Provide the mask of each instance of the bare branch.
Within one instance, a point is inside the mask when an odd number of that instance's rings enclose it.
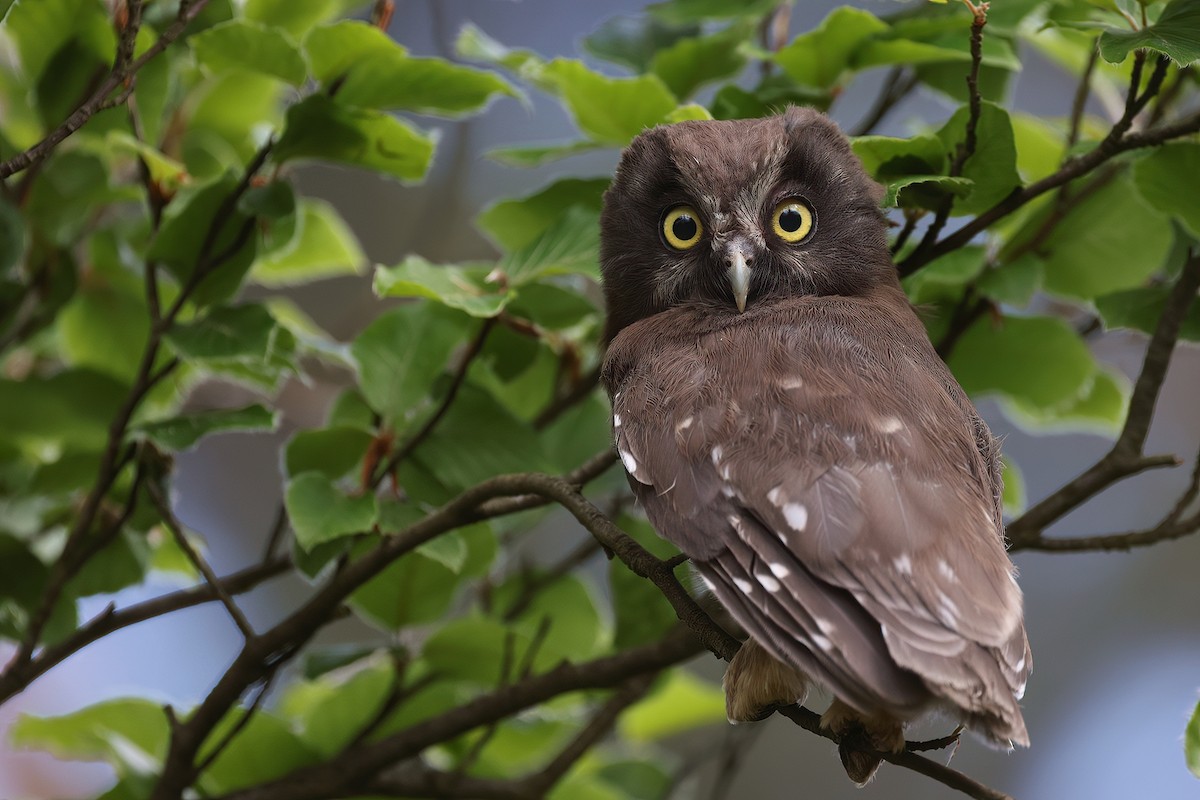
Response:
[[[40,163],[64,140],[84,126],[98,112],[116,104],[111,96],[115,90],[138,72],[144,65],[158,56],[180,37],[192,21],[207,5],[210,0],[195,0],[190,3],[181,3],[178,18],[165,29],[159,39],[140,56],[128,63],[123,63],[124,48],[117,54],[113,69],[97,90],[64,121],[42,140],[28,149],[0,164],[0,181]]]
[[[147,483],[147,490],[166,527],[189,561],[205,579],[242,633],[247,639],[254,638],[256,634],[251,624],[226,590],[206,560],[199,554],[188,540],[182,526],[156,481],[152,480]]]
[[[1091,80],[1099,55],[1099,46],[1094,44],[1089,54],[1074,95],[1069,125],[1069,130],[1064,151],[1068,154],[1078,141],[1081,124],[1087,101],[1091,92]]]
[[[848,134],[856,137],[870,134],[896,106],[915,89],[919,82],[915,72],[907,72],[901,67],[894,67],[885,78],[882,88],[872,107],[861,121]]]
[[[92,643],[114,632],[141,622],[192,607],[217,600],[217,594],[212,586],[207,583],[170,593],[117,610],[111,605],[96,617],[79,628],[65,639],[42,649],[36,657],[22,666],[10,665],[0,677],[0,703],[5,702],[46,672]],[[233,574],[221,579],[220,583],[226,592],[232,595],[241,594],[287,571],[291,567],[290,560],[281,558]]]
[[[1142,368],[1133,390],[1125,423],[1117,440],[1109,452],[1086,471],[1040,502],[1007,527],[1014,550],[1044,544],[1042,534],[1046,527],[1118,480],[1149,468],[1176,465],[1175,456],[1144,456],[1143,450],[1156,403],[1177,341],[1182,323],[1200,288],[1200,253],[1194,253],[1185,264],[1168,298],[1148,347]]]

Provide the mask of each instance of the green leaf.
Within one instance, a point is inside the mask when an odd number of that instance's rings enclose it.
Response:
[[[879,180],[904,176],[923,175],[939,175],[944,172],[947,160],[944,146],[938,137],[931,135],[920,135],[909,138],[898,138],[871,135],[855,137],[851,140],[852,149],[857,157],[861,160],[866,171]]]
[[[180,452],[192,449],[202,437],[215,433],[238,431],[274,431],[278,424],[278,415],[258,403],[240,409],[220,410],[195,413],[145,424],[135,429],[135,433],[144,436],[165,449]]]
[[[263,186],[250,186],[238,202],[238,207],[243,213],[273,221],[293,215],[296,209],[296,196],[291,184],[283,180],[274,180]]]
[[[487,157],[507,166],[523,168],[538,166],[548,162],[599,149],[603,144],[586,140],[576,142],[495,148],[487,152]]]
[[[917,272],[903,280],[904,289],[913,303],[919,305],[941,301],[956,302],[962,294],[963,288],[984,270],[986,253],[982,247],[966,246],[950,252],[934,260]]]
[[[609,178],[567,178],[557,181],[530,195],[517,199],[502,200],[487,207],[477,218],[477,224],[497,245],[506,250],[515,250],[529,244],[561,217],[570,208],[578,205],[599,213],[603,194],[610,182]]]
[[[649,5],[646,11],[665,21],[676,24],[686,24],[721,19],[762,17],[774,9],[778,4],[777,0],[746,0],[736,3],[731,3],[726,0],[667,0]]]
[[[285,447],[284,463],[287,476],[294,476],[311,471],[320,472],[332,480],[338,480],[360,465],[372,439],[371,434],[353,427],[333,426],[325,429],[297,431]]]
[[[1002,503],[1005,514],[1014,516],[1023,512],[1027,505],[1024,477],[1018,466],[1006,456],[1002,461],[1002,478],[1003,482]]]
[[[613,559],[608,564],[608,576],[612,594],[616,628],[614,645],[623,649],[656,641],[679,622],[675,611],[652,582],[635,574],[621,561]],[[621,529],[659,558],[668,558],[678,554],[677,549],[660,537],[644,519],[624,515],[617,520]]]
[[[468,382],[462,386],[456,400],[439,425],[415,453],[415,458],[447,487],[464,488],[496,475],[527,471],[545,471],[551,468],[536,436],[529,426],[514,417],[486,392]]]
[[[557,58],[538,71],[538,79],[550,86],[563,100],[582,131],[598,142],[623,146],[644,129],[660,123],[677,105],[676,99],[657,76],[649,75],[627,78],[611,78],[589,70],[581,61]]]
[[[981,319],[962,336],[948,363],[964,389],[974,396],[999,394],[1022,401],[1026,406],[1036,409],[1052,409],[1069,405],[1087,391],[1096,372],[1096,366],[1090,351],[1067,323],[1057,318],[1007,316],[998,324],[987,318]]]
[[[315,159],[356,166],[396,178],[402,182],[419,182],[425,177],[432,159],[435,143],[433,139],[388,114],[374,110],[349,108],[322,94],[317,94],[289,107],[284,131],[273,151],[273,157],[280,162],[301,159]]]
[[[102,51],[94,55],[111,60],[115,49],[115,37],[102,4],[97,0],[26,0],[11,7],[3,22],[5,31],[20,57],[22,71],[29,85],[33,85],[46,69],[55,55],[69,42],[77,36],[98,35],[106,40]]]
[[[1199,702],[1186,727],[1184,738],[1185,759],[1188,768],[1196,777],[1200,778],[1200,704]]]
[[[199,781],[204,794],[222,794],[272,781],[318,760],[318,754],[312,751],[291,728],[288,722],[268,712],[259,709],[239,732],[201,775]],[[203,762],[211,748],[226,738],[233,727],[239,724],[246,711],[239,708],[226,715],[214,728],[200,751],[199,759]]]
[[[691,121],[710,120],[714,119],[712,113],[705,107],[697,103],[687,103],[678,107],[664,118],[664,123],[674,123],[686,121]]]
[[[447,677],[470,681],[484,686],[493,687],[499,684],[506,648],[510,653],[509,670],[514,670],[528,655],[529,648],[535,643],[528,625],[508,627],[492,619],[474,616],[451,621],[432,634],[421,649],[423,657],[434,671]],[[550,669],[561,660],[561,656],[539,646],[532,660],[534,673]]]
[[[428,298],[476,317],[491,317],[496,315],[511,301],[513,294],[501,283],[488,283],[488,274],[492,271],[490,266],[472,268],[453,265],[434,265],[417,255],[410,255],[399,265],[392,267],[377,267],[373,287],[379,297],[411,297]]]
[[[425,557],[439,563],[456,575],[462,571],[468,556],[468,550],[467,543],[457,531],[449,531],[419,546],[416,551]]]
[[[508,309],[516,315],[530,320],[544,328],[555,330],[570,328],[587,318],[598,315],[598,308],[579,292],[546,283],[531,283],[523,286],[518,296]]]
[[[462,317],[431,303],[412,303],[390,310],[379,317],[366,328],[352,344],[351,352],[358,366],[361,388],[371,406],[388,420],[400,423],[410,418],[428,396],[435,380],[444,370],[452,352],[468,331]]]
[[[277,325],[265,307],[255,304],[216,307],[197,321],[174,325],[165,337],[174,351],[181,357],[198,360],[265,359],[272,348]]]
[[[244,235],[244,229],[252,221],[235,208],[226,210],[226,201],[236,190],[240,180],[233,175],[228,174],[216,180],[181,191],[168,206],[161,226],[150,247],[147,257],[159,261],[182,283],[186,284],[198,268],[207,276],[202,278],[192,296],[193,301],[202,305],[221,301],[233,295],[253,260],[256,248],[254,235]],[[218,223],[217,235],[210,239],[209,230]],[[206,251],[205,242],[210,242]]]
[[[1014,261],[1004,264],[998,268],[985,271],[977,285],[979,292],[999,302],[1019,307],[1027,306],[1042,286],[1044,278],[1044,264],[1042,259],[1028,252]]]
[[[526,246],[508,253],[497,265],[496,270],[505,276],[510,286],[517,287],[546,276],[568,274],[581,274],[599,280],[598,252],[599,244],[599,229],[598,214],[589,208],[577,205],[571,208]]]
[[[1106,330],[1126,328],[1138,330],[1148,334],[1153,334],[1171,290],[1169,286],[1159,285],[1124,290],[1095,298],[1094,303],[1104,322]],[[1193,302],[1181,326],[1180,338],[1189,341],[1200,341],[1200,303]]]
[[[848,7],[840,7],[831,12],[816,29],[801,35],[774,54],[773,59],[789,77],[798,83],[816,87],[827,88],[836,84],[850,67],[851,57],[860,46],[871,38],[888,30],[888,25],[867,11]]]
[[[99,549],[67,584],[67,595],[73,597],[84,597],[100,594],[112,594],[128,587],[142,583],[149,567],[150,555],[148,544],[142,535],[126,529]]]
[[[133,382],[146,343],[150,325],[148,312],[135,280],[121,280],[128,277],[116,273],[111,281],[107,276],[93,273],[87,277],[71,299],[59,312],[56,328],[60,350],[66,362],[72,366],[92,368],[124,381]]]
[[[516,91],[506,82],[494,74],[436,58],[412,57],[375,27],[363,22],[345,21],[312,30],[304,43],[313,63],[313,74],[324,82],[341,79],[337,100],[345,104],[370,108],[405,110],[428,114],[457,115],[479,109],[495,94],[517,95]]]
[[[48,446],[61,447],[67,444],[79,450],[100,450],[107,441],[107,430],[128,392],[128,386],[108,376],[91,370],[79,369],[59,372],[47,378],[32,376],[22,381],[0,380],[0,440],[39,450]]]
[[[955,201],[953,214],[979,214],[999,202],[1020,185],[1020,177],[1017,171],[1015,139],[1007,111],[993,103],[985,101],[982,105],[976,131],[976,148],[964,165],[962,176],[974,181],[974,189],[968,196]],[[937,134],[942,141],[949,159],[953,159],[959,144],[965,140],[969,111],[966,107],[961,107]]]
[[[542,629],[539,655],[546,659],[580,660],[592,657],[606,651],[612,645],[612,634],[601,618],[590,589],[578,578],[568,575],[559,578],[537,592],[514,621],[527,622],[533,630]],[[526,584],[520,575],[505,584],[496,594],[497,608],[510,608],[512,600]]]
[[[1194,177],[1200,174],[1200,144],[1193,142],[1168,143],[1156,148],[1148,156],[1136,161],[1133,172],[1135,185],[1142,198],[1162,214],[1171,215],[1181,223],[1193,237],[1200,238],[1200,203],[1182,201],[1194,188]]]
[[[107,134],[105,140],[109,148],[116,152],[124,152],[138,157],[146,164],[151,180],[168,192],[172,192],[190,179],[182,163],[166,155],[159,150],[121,130],[110,130]]]
[[[257,22],[241,19],[220,23],[188,39],[198,63],[217,73],[248,70],[272,76],[296,86],[302,85],[307,75],[307,67],[298,47],[285,33]]]
[[[0,198],[0,274],[7,273],[12,267],[21,262],[25,248],[25,228],[23,218],[17,209],[6,199]]]
[[[1051,174],[1057,170],[1063,158],[1066,143],[1063,132],[1056,126],[1037,116],[1031,114],[1016,112],[1011,115],[1010,120],[1013,127],[1015,144],[1017,148],[1017,166],[1022,178],[1027,182],[1036,181]]]
[[[166,749],[168,730],[167,718],[161,705],[139,697],[104,701],[70,714],[54,717],[36,717],[21,715],[12,726],[10,733],[13,743],[19,747],[47,751],[59,759],[70,760],[105,761],[119,768],[127,766],[129,754],[142,754],[152,768],[160,764]]]
[[[636,742],[653,742],[677,733],[726,721],[725,696],[719,685],[704,682],[682,669],[672,669],[650,696],[633,706],[620,718],[619,729],[624,736]]]
[[[376,500],[373,494],[350,497],[339,490],[326,475],[316,472],[305,472],[289,480],[286,488],[285,505],[299,545],[306,550],[324,542],[371,529],[376,517]]]
[[[246,0],[244,12],[246,18],[273,27],[280,28],[293,37],[300,37],[313,26],[341,14],[351,11],[357,6],[365,5],[359,0]]]
[[[1146,204],[1136,192],[1128,175],[1122,175],[1089,195],[1070,210],[1038,250],[1045,260],[1045,286],[1048,291],[1062,295],[1087,299],[1140,285],[1162,267],[1171,249],[1173,235],[1170,221]],[[1026,228],[1035,232],[1041,223],[1041,217],[1034,217]]]
[[[660,78],[678,99],[690,98],[698,88],[708,83],[735,75],[740,72],[747,60],[739,48],[749,37],[748,29],[740,25],[735,25],[719,33],[709,36],[683,38],[654,54],[649,70]]]
[[[357,663],[353,674],[331,674],[309,684],[292,688],[288,694],[300,694],[295,690],[302,689],[311,697],[311,706],[302,713],[303,725],[300,735],[306,745],[327,758],[334,756],[354,739],[376,715],[386,699],[395,679],[393,666],[382,652]],[[294,696],[285,701],[285,705],[294,705],[297,700]]]
[[[972,194],[975,185],[973,181],[966,178],[935,175],[914,175],[888,181],[886,185],[886,192],[882,202],[883,207],[920,208],[933,209],[939,207],[947,196],[962,198]]]
[[[641,14],[637,15],[609,17],[592,33],[583,39],[583,48],[592,55],[610,62],[626,66],[638,73],[648,72],[652,61],[658,52],[700,33],[700,26],[696,24],[677,25],[664,22],[653,15]]]
[[[1110,63],[1122,63],[1132,50],[1145,48],[1166,54],[1182,67],[1200,59],[1200,3],[1195,0],[1172,0],[1164,7],[1156,22],[1136,31],[1107,28],[1099,38],[1099,48],[1101,56]]]
[[[251,268],[250,277],[256,284],[272,287],[291,286],[339,276],[360,274],[366,259],[356,236],[333,206],[326,201],[303,197],[299,202],[290,235],[279,246],[262,253]]]
[[[515,72],[523,72],[527,69],[535,69],[543,63],[541,58],[530,50],[516,50],[506,47],[490,37],[469,21],[461,29],[455,43],[455,51],[463,58],[504,67]]]
[[[1088,383],[1084,392],[1073,402],[1067,405],[1048,409],[1030,407],[1028,403],[1015,398],[1005,403],[1006,412],[1023,427],[1032,431],[1079,431],[1107,435],[1116,435],[1125,419],[1130,392],[1130,384],[1123,374],[1106,369],[1097,369]]]

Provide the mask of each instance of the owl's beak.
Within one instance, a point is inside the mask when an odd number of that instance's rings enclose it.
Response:
[[[729,265],[728,274],[736,303],[739,313],[744,313],[750,281],[750,269],[744,246],[734,244],[729,247],[726,260]]]

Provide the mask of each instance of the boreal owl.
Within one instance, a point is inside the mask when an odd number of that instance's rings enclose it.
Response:
[[[821,723],[880,752],[903,748],[905,722],[932,710],[949,712],[998,747],[1029,744],[1019,704],[1032,664],[1023,623],[1022,598],[1004,545],[999,450],[986,425],[937,354],[899,284],[889,251],[879,186],[867,175],[836,125],[817,111],[793,108],[778,116],[755,120],[682,122],[645,131],[627,147],[603,203],[601,261],[608,315],[603,378],[612,402],[615,445],[635,493],[657,531],[684,551],[717,599],[749,636],[724,676],[730,721],[754,720],[804,698],[809,680],[824,686],[836,697]],[[860,783],[869,779],[880,762],[861,745],[840,748],[849,775]]]

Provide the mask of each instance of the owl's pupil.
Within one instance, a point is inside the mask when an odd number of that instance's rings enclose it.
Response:
[[[788,208],[781,212],[778,219],[778,223],[781,229],[787,232],[791,233],[799,230],[803,222],[801,213],[796,208]]]
[[[672,232],[680,241],[687,242],[694,238],[697,233],[697,222],[690,216],[685,214],[677,217],[672,224]]]

